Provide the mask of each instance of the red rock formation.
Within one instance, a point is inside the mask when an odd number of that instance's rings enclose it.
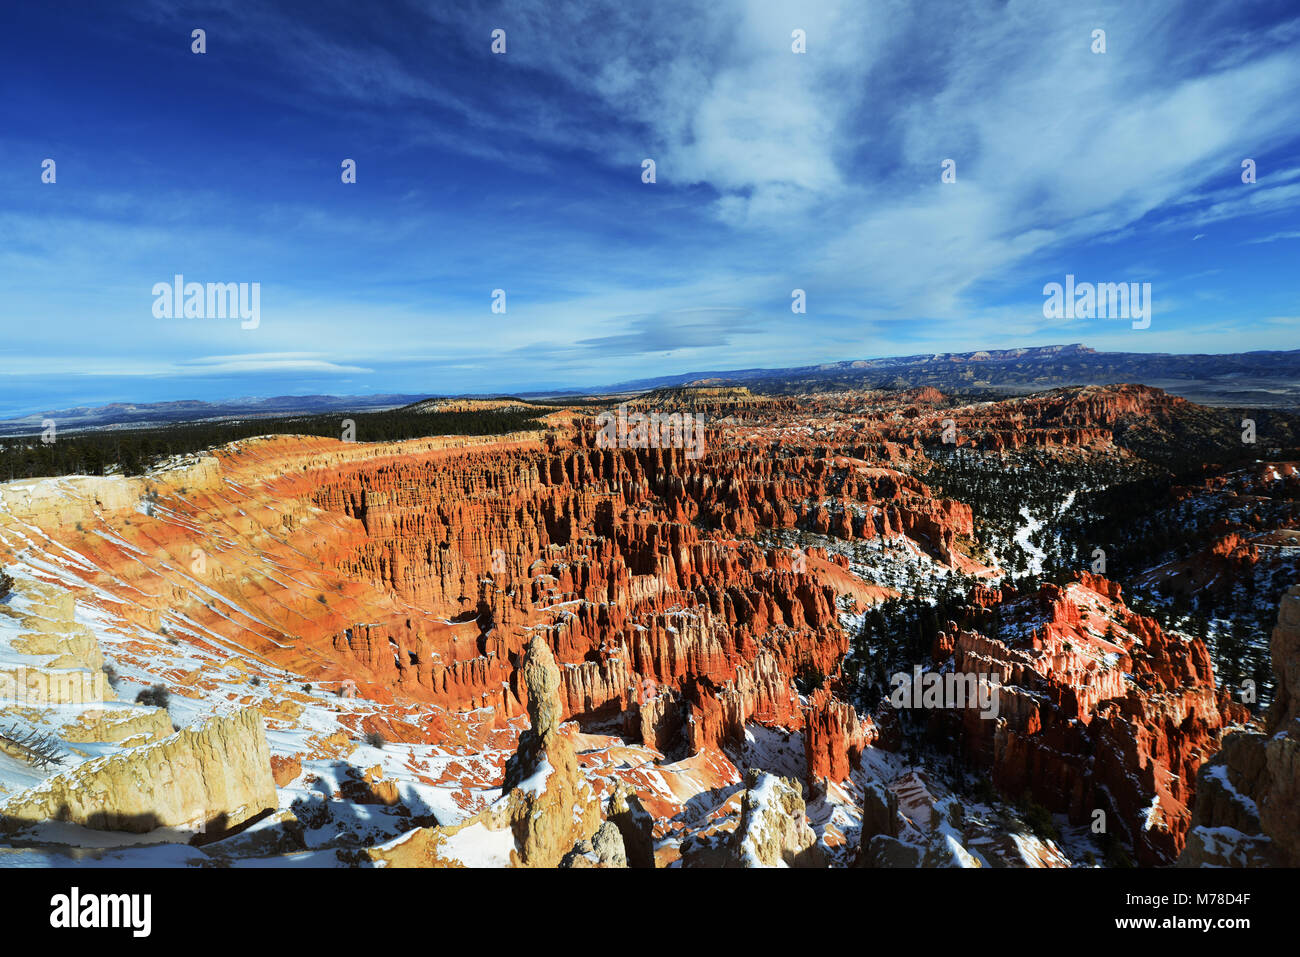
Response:
[[[1226,725],[1246,719],[1245,710],[1216,690],[1208,652],[1199,640],[1186,641],[1166,635],[1154,620],[1135,614],[1121,604],[1119,586],[1087,573],[1065,589],[1045,584],[1035,600],[1004,608],[1004,630],[1022,637],[1002,641],[972,632],[959,632],[952,641],[954,666],[961,672],[997,676],[1001,683],[996,716],[986,717],[971,707],[959,713],[965,747],[975,763],[989,768],[997,788],[1012,796],[1028,793],[1051,810],[1067,814],[1076,823],[1091,822],[1096,809],[1106,813],[1110,829],[1132,844],[1140,864],[1173,862],[1183,845],[1191,818],[1189,810],[1197,767],[1217,749],[1219,734]]]
[[[839,783],[847,778],[852,767],[858,765],[863,750],[877,738],[877,732],[870,718],[860,718],[851,704],[837,699],[827,689],[818,689],[811,696],[804,712],[804,744],[809,786],[815,786],[824,779]]]
[[[944,419],[953,418],[961,442],[987,448],[1039,447],[1080,456],[1112,448],[1115,429],[1133,419],[1165,420],[1186,405],[1155,390],[1126,386],[1065,391],[955,409],[925,389],[896,401],[864,394],[774,399],[725,392],[685,397],[712,416],[703,458],[678,449],[598,448],[589,409],[554,415],[552,432],[488,439],[442,438],[369,446],[305,437],[248,440],[217,451],[221,469],[191,489],[160,483],[157,514],[89,507],[30,517],[76,560],[74,575],[118,602],[112,612],[129,625],[283,668],[314,682],[392,706],[391,732],[409,741],[440,733],[400,710],[417,701],[456,711],[491,708],[498,725],[525,712],[529,695],[518,668],[524,650],[539,638],[556,658],[560,717],[625,730],[663,753],[740,746],[750,722],[803,731],[809,780],[842,780],[867,744],[898,746],[899,723],[884,715],[875,726],[830,693],[849,642],[839,622],[843,598],[859,609],[890,591],[856,579],[834,545],[901,535],[934,560],[968,571],[974,524],[970,505],[938,498],[920,477]],[[1025,791],[1080,821],[1101,805],[1128,826],[1143,861],[1168,861],[1184,839],[1191,777],[1234,712],[1215,690],[1205,646],[1165,635],[1156,623],[1124,608],[1118,585],[1087,574],[1077,583],[1013,603],[1010,588],[977,588],[975,607],[1003,606],[1005,629],[996,637],[950,627],[934,642],[933,657],[965,672],[997,674],[1003,683],[997,721],[968,710],[957,716],[963,749],[1014,797]],[[1244,562],[1255,546],[1241,529],[1224,529],[1220,559]],[[806,667],[829,677],[825,688],[801,704],[792,677]],[[798,530],[836,540],[793,555]],[[1160,821],[1139,829],[1154,800]],[[25,526],[13,535],[14,550],[27,547]]]

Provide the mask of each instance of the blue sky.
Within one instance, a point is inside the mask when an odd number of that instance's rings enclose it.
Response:
[[[1300,210],[1300,9],[1293,3],[766,2],[630,3],[142,3],[4,4],[0,18],[0,414],[109,402],[316,393],[461,393],[594,385],[670,373],[1081,341],[1098,349],[1211,353],[1297,347]],[[1155,308],[1148,330],[1121,320],[1045,320],[1042,287],[1071,273],[1088,282],[1150,281]],[[152,287],[180,273],[189,281],[261,283],[261,321],[154,317]],[[790,312],[792,289],[807,291],[807,314]],[[340,182],[342,159],[357,160],[357,183]],[[1257,183],[1240,182],[1244,158],[1256,160]],[[207,53],[191,53],[193,29],[206,30]],[[641,182],[644,158],[656,160],[657,183]],[[43,159],[56,160],[56,183],[41,183]],[[940,182],[943,160],[956,160],[956,183]],[[490,311],[495,288],[506,290],[506,314]],[[792,53],[792,30],[805,30],[807,53]],[[496,28],[506,30],[506,55],[490,51]],[[1095,29],[1105,30],[1106,53],[1091,52]]]

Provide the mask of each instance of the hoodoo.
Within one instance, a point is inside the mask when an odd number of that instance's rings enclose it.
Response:
[[[366,444],[287,434],[238,441],[140,478],[47,479],[0,487],[0,563],[14,575],[14,597],[0,609],[0,676],[57,668],[73,688],[112,687],[68,722],[17,701],[0,710],[0,749],[32,746],[59,759],[52,768],[0,764],[3,813],[27,843],[67,836],[38,826],[54,816],[85,825],[180,830],[220,817],[230,836],[195,843],[204,861],[313,852],[341,865],[430,866],[1065,866],[1092,858],[1168,865],[1188,846],[1208,862],[1236,855],[1210,840],[1221,814],[1279,861],[1288,850],[1286,738],[1275,733],[1295,720],[1294,616],[1285,610],[1274,637],[1273,737],[1250,744],[1262,721],[1223,690],[1209,640],[1161,607],[1187,579],[1184,558],[1112,578],[1086,571],[1096,546],[1066,520],[1101,503],[1096,489],[1150,475],[1174,433],[1184,445],[1217,441],[1218,425],[1195,406],[1144,386],[1080,387],[969,405],[936,390],[768,396],[742,390],[684,390],[628,401],[629,409],[705,416],[705,455],[671,447],[603,447],[591,406],[554,407],[532,432]],[[1252,468],[1171,488],[1168,509],[1251,494],[1234,527],[1205,528],[1205,554],[1262,580],[1285,556],[1265,539],[1287,523],[1296,470]],[[162,756],[176,768],[177,793],[126,801],[112,782]],[[1060,834],[1105,819],[1105,839],[1068,847]],[[1238,813],[1224,780],[1240,795],[1257,788],[1258,826]],[[901,708],[891,695],[900,674],[918,691]],[[77,780],[100,798],[84,801],[64,792]]]

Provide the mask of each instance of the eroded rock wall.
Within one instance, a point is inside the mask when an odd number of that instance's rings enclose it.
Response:
[[[98,829],[142,833],[161,828],[222,831],[240,824],[277,804],[262,716],[255,708],[231,716],[213,718],[199,730],[182,730],[157,743],[143,745],[88,762],[50,778],[0,805],[0,821],[6,826],[62,820]]]

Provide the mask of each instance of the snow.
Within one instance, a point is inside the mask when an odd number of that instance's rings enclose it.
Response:
[[[518,786],[521,791],[532,796],[540,795],[545,789],[546,782],[553,772],[553,768],[543,753],[538,763],[538,766],[530,776],[521,782]]]
[[[500,868],[510,866],[510,853],[516,849],[515,840],[511,829],[491,830],[481,822],[475,822],[466,826],[456,833],[445,838],[441,850],[442,856],[459,860],[468,867],[479,867]]]
[[[1255,801],[1249,797],[1240,793],[1233,785],[1228,777],[1226,765],[1219,764],[1217,765],[1206,765],[1204,769],[1204,776],[1217,782],[1219,786],[1252,815],[1258,817],[1259,811]]]
[[[1028,563],[1028,572],[1032,575],[1040,575],[1042,571],[1042,563],[1047,554],[1031,543],[1030,537],[1043,527],[1042,523],[1033,517],[1026,506],[1022,506],[1019,513],[1026,523],[1019,527],[1014,536],[1015,543],[1030,556]]]
[[[1143,830],[1150,830],[1154,827],[1164,822],[1160,810],[1160,805],[1159,794],[1153,796],[1152,801],[1144,813],[1143,818]]]

